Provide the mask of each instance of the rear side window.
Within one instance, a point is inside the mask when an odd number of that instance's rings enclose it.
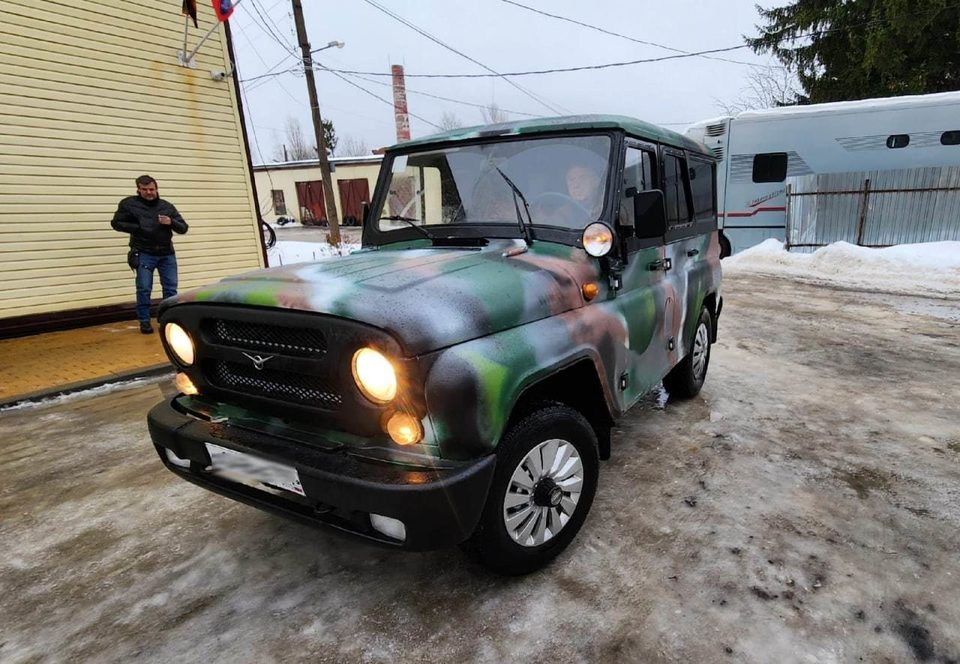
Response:
[[[684,160],[668,153],[664,158],[664,190],[667,221],[668,228],[679,225],[689,223],[689,211],[687,201],[687,175]]]
[[[787,153],[782,152],[778,153],[766,153],[754,155],[752,179],[754,183],[766,183],[783,182],[786,178],[788,162],[788,158]]]
[[[951,131],[944,132],[941,136],[940,140],[941,144],[947,146],[960,145],[960,130],[955,130]]]
[[[886,141],[886,146],[891,149],[906,148],[909,144],[910,140],[910,136],[906,134],[890,135]]]
[[[715,182],[713,163],[690,159],[688,169],[693,210],[693,215],[696,221],[710,221],[714,218]]]

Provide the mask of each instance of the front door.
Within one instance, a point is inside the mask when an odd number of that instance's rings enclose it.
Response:
[[[627,325],[628,347],[623,368],[619,367],[620,393],[623,408],[628,408],[659,382],[670,366],[665,317],[671,306],[666,286],[666,276],[669,266],[665,259],[662,237],[650,239],[633,236],[625,238],[627,262],[622,279],[622,288],[614,300]],[[624,163],[622,193],[632,187],[640,191],[658,188],[658,167],[656,146],[628,140]],[[619,220],[626,228],[635,227],[633,216],[633,199],[621,195]]]

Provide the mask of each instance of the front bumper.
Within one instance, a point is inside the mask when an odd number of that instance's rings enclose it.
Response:
[[[206,421],[181,412],[172,401],[164,401],[153,408],[148,415],[149,431],[160,458],[168,469],[190,482],[239,501],[301,521],[330,526],[385,545],[412,550],[425,550],[450,546],[464,541],[471,535],[479,520],[493,476],[496,456],[490,455],[463,466],[442,469],[410,468],[356,457],[341,448],[331,451],[221,422]],[[204,443],[211,443],[296,468],[305,496],[285,491],[268,491],[225,479],[206,470],[211,462]],[[378,532],[371,525],[370,514],[377,514],[403,521],[407,536],[402,542]],[[170,451],[179,463],[172,462],[165,450]]]

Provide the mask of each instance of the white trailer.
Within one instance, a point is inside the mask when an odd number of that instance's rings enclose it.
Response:
[[[709,147],[720,161],[717,171],[718,214],[721,227],[721,242],[727,253],[740,251],[769,238],[786,239],[786,178],[803,175],[960,166],[960,91],[935,94],[787,107],[746,112],[696,123],[687,129],[687,135]]]

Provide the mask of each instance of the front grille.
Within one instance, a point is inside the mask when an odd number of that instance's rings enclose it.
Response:
[[[210,381],[218,387],[253,396],[285,401],[330,410],[337,410],[342,404],[342,396],[322,378],[313,375],[274,370],[266,368],[259,370],[250,365],[226,361],[216,360],[208,374]]]
[[[264,351],[299,357],[320,357],[326,352],[327,346],[325,337],[321,331],[310,328],[299,328],[223,319],[213,319],[207,323],[212,337],[217,343],[247,350]]]

